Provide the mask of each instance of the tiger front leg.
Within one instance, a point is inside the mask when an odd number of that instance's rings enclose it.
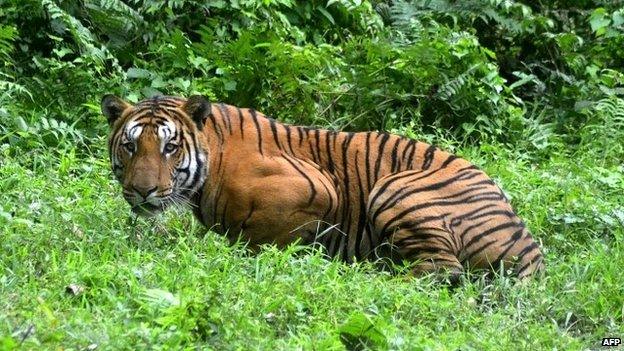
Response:
[[[316,242],[317,236],[323,233],[324,225],[334,217],[338,202],[336,190],[331,182],[319,171],[311,165],[293,159],[275,158],[258,164],[238,169],[238,173],[245,175],[227,183],[225,187],[226,197],[229,201],[228,213],[226,217],[231,218],[230,235],[232,240],[242,240],[250,244],[252,249],[268,243],[283,247],[296,241],[306,244]]]

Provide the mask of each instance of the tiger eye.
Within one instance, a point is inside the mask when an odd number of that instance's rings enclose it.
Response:
[[[135,151],[135,144],[132,142],[127,142],[123,144],[123,147],[130,153],[136,152]]]
[[[164,148],[164,152],[168,154],[171,153],[172,153],[177,150],[179,146],[175,144],[171,143],[167,143]]]

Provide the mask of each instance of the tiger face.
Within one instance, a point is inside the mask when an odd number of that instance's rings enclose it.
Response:
[[[102,100],[102,112],[108,119],[111,130],[109,138],[109,155],[113,173],[123,187],[123,196],[130,205],[134,213],[144,216],[154,216],[173,204],[186,204],[204,182],[207,172],[207,151],[199,137],[201,127],[206,116],[210,110],[210,105],[203,97],[195,96],[186,101],[180,98],[166,97],[154,97],[132,105],[113,95],[106,95]]]

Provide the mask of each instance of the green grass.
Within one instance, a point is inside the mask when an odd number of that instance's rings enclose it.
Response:
[[[553,150],[538,162],[519,149],[487,144],[477,147],[459,147],[456,151],[482,167],[496,179],[513,200],[515,207],[544,246],[547,268],[544,278],[520,285],[509,279],[467,281],[452,291],[427,278],[409,279],[377,271],[366,263],[348,265],[323,259],[319,253],[296,245],[283,251],[269,247],[257,256],[249,255],[242,246],[229,246],[221,237],[204,229],[188,212],[176,210],[154,220],[133,219],[108,166],[102,139],[91,154],[80,148],[25,151],[0,146],[0,349],[83,349],[97,344],[98,350],[119,349],[361,349],[437,350],[598,349],[602,337],[624,337],[624,168],[616,162],[598,162],[592,153],[578,155],[566,150]],[[71,283],[85,289],[76,295],[66,291]]]

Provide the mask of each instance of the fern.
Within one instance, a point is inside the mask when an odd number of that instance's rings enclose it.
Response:
[[[14,98],[19,95],[28,96],[33,101],[33,97],[29,90],[25,87],[12,81],[14,78],[7,74],[0,72],[0,110],[6,104],[10,104],[14,103]]]
[[[620,163],[624,155],[624,99],[613,97],[600,100],[587,112],[589,119],[587,123],[580,131],[581,139],[581,150],[585,151],[589,148],[601,150],[603,162],[610,159]]]
[[[4,58],[5,60],[10,61],[10,55],[13,50],[13,42],[17,35],[17,31],[15,27],[10,26],[0,25],[0,56]]]
[[[445,76],[446,81],[438,90],[436,96],[443,100],[450,100],[454,96],[460,93],[460,91],[470,84],[470,80],[472,79],[473,72],[481,66],[481,64],[475,64],[459,75],[451,79]],[[462,105],[457,107],[462,108]]]
[[[492,0],[485,1],[481,0],[468,0],[464,1],[442,0],[420,0],[418,1],[398,1],[394,2],[390,9],[390,20],[395,27],[404,30],[409,27],[416,19],[430,17],[434,17],[442,20],[450,18],[455,25],[461,22],[472,24],[477,20],[481,20],[487,24],[499,26],[502,29],[514,33],[522,32],[525,28],[524,22],[530,23],[533,18],[529,7],[512,1]]]
[[[64,26],[69,32],[80,49],[82,53],[88,54],[100,64],[103,64],[106,57],[106,48],[97,48],[95,45],[97,42],[93,34],[77,19],[66,12],[61,8],[52,0],[40,0],[43,7],[49,15],[51,19],[56,20]]]
[[[136,10],[120,0],[94,0],[85,2],[85,8],[89,9],[90,22],[102,32],[106,34],[111,40],[113,45],[118,47],[128,45],[134,38],[138,37],[141,31],[148,27],[148,23],[140,13]]]
[[[619,133],[620,136],[624,136],[624,99],[618,98],[606,98],[608,99],[603,99],[597,102],[595,106],[595,110],[601,120],[599,123],[607,130],[612,130]]]
[[[0,57],[3,57],[5,67],[0,67],[0,104],[10,100],[14,95],[19,94],[27,95],[32,99],[31,93],[23,86],[14,82],[14,77],[2,71],[4,69],[8,66],[9,67],[13,66],[11,55],[14,49],[14,42],[17,36],[17,31],[15,27],[10,26],[0,25]]]
[[[124,15],[126,20],[132,20],[132,21],[144,23],[144,19],[142,15],[136,10],[120,0],[97,0],[93,1],[88,1],[85,6],[96,9],[100,11],[106,11],[118,13]]]

